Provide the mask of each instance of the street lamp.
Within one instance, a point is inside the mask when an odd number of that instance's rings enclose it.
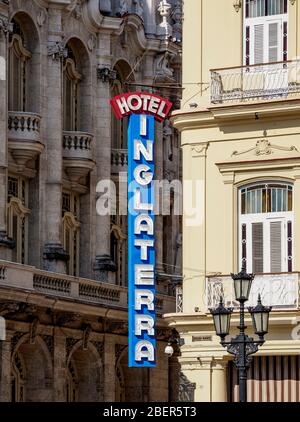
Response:
[[[210,309],[214,322],[216,333],[221,339],[221,344],[230,354],[234,355],[234,363],[239,373],[240,402],[247,402],[247,371],[251,363],[251,356],[257,352],[259,347],[265,343],[264,337],[268,332],[269,315],[271,311],[271,307],[262,306],[260,294],[258,298],[258,303],[256,307],[250,307],[249,311],[251,315],[255,333],[260,337],[257,341],[245,334],[246,327],[245,324],[245,302],[249,300],[250,291],[254,276],[253,274],[247,274],[244,266],[239,274],[230,274],[234,283],[235,297],[240,304],[240,322],[238,328],[240,330],[239,334],[228,342],[224,341],[230,330],[230,320],[232,312],[232,308],[226,308],[223,303],[223,299],[221,296],[219,306],[214,309]]]

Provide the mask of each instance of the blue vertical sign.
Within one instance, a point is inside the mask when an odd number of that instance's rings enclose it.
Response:
[[[155,125],[154,116],[142,114],[132,114],[129,119],[128,140],[128,263],[129,339],[129,353],[128,358],[130,367],[156,367],[156,347],[155,326],[156,322],[155,303],[156,288],[155,283],[155,238],[154,215],[154,139]]]

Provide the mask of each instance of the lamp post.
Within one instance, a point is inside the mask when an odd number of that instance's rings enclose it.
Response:
[[[230,354],[234,355],[234,362],[239,374],[239,380],[240,402],[247,402],[247,371],[251,363],[251,356],[257,352],[259,347],[265,343],[264,337],[268,332],[269,314],[271,311],[271,307],[262,306],[260,294],[258,298],[258,303],[256,307],[249,307],[248,310],[251,315],[255,333],[259,338],[257,341],[245,334],[246,327],[245,324],[245,302],[249,301],[249,296],[253,280],[255,276],[247,273],[244,264],[239,274],[231,274],[234,284],[235,298],[240,304],[240,320],[238,328],[240,333],[228,342],[224,339],[229,335],[230,327],[230,320],[233,309],[225,307],[221,296],[219,306],[214,309],[210,309],[214,322],[216,333],[221,339],[221,344]]]

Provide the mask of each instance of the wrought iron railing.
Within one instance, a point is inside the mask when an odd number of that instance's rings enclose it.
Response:
[[[257,303],[258,295],[261,295],[262,301],[265,306],[271,306],[275,309],[299,309],[299,273],[282,273],[280,274],[266,274],[256,275],[252,285],[249,301],[247,302],[247,306],[255,306]],[[235,299],[233,282],[231,276],[216,276],[214,277],[208,277],[206,284],[206,292],[207,308],[212,308],[217,306],[220,300],[220,296],[222,296],[226,306],[238,309],[240,304]]]
[[[300,94],[300,60],[291,61],[236,67],[211,70],[211,102],[215,104],[231,102],[235,102],[257,100],[262,100],[284,98],[293,95]]]

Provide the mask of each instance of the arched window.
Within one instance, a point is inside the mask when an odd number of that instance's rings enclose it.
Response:
[[[15,241],[15,247],[12,253],[12,261],[20,263],[27,264],[28,258],[28,218],[31,211],[27,208],[28,200],[28,185],[27,180],[21,177],[9,176],[8,179],[8,201],[7,212],[8,232],[8,236]]]
[[[28,81],[28,63],[32,56],[31,52],[26,47],[23,33],[20,26],[14,21],[12,21],[14,25],[14,33],[10,35],[8,61],[9,76],[8,93],[8,105],[10,111],[19,111],[26,112],[26,104],[28,89],[27,83]]]
[[[293,223],[294,219],[293,210],[293,185],[279,182],[266,182],[242,187],[239,191],[239,212],[240,216],[239,229],[240,260],[246,262],[247,272],[262,273],[270,273],[293,272]]]
[[[63,192],[62,197],[62,231],[63,247],[68,253],[70,257],[68,263],[67,274],[74,276],[79,276],[79,259],[80,237],[79,207],[79,197],[77,194],[69,192]]]
[[[65,61],[63,69],[63,107],[64,111],[63,115],[64,119],[64,131],[76,131],[80,130],[80,114],[79,116],[80,108],[80,91],[79,93],[80,85],[80,81],[82,80],[82,76],[78,69],[78,67],[75,56],[72,49],[68,46],[68,57]]]

